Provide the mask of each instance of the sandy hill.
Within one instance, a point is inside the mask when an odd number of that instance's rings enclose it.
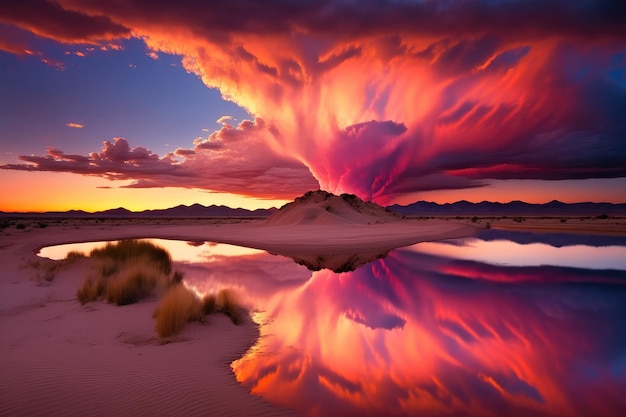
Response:
[[[399,220],[402,216],[394,213],[383,207],[371,202],[365,202],[355,195],[349,194],[336,195],[321,190],[309,192],[282,207],[266,220],[266,224],[275,226],[292,225],[321,225],[344,224],[374,224],[391,222]]]

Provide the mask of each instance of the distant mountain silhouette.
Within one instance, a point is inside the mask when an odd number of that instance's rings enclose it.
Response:
[[[506,203],[490,202],[472,203],[464,200],[454,203],[437,204],[432,202],[420,201],[404,206],[398,204],[386,207],[391,212],[407,216],[571,216],[595,216],[604,214],[626,216],[626,204],[598,203],[587,202],[568,204],[555,200],[545,204],[533,204],[517,201]],[[134,212],[122,207],[91,213],[80,210],[72,210],[64,212],[0,212],[0,217],[48,217],[123,218],[182,218],[205,217],[268,217],[277,212],[277,208],[250,210],[239,208],[235,209],[221,205],[204,206],[196,203],[190,206],[180,205],[171,208]],[[338,196],[318,190],[309,192],[283,207],[283,216],[287,206],[295,203],[302,204],[310,200],[333,201],[345,208],[349,207],[364,214],[382,213],[385,209],[373,203],[365,202],[352,195],[346,194]]]
[[[605,214],[610,215],[626,215],[626,204],[598,203],[587,202],[568,204],[556,200],[543,204],[533,204],[515,200],[508,203],[489,202],[471,203],[464,200],[454,203],[441,204],[430,202],[420,201],[406,206],[396,205],[387,207],[392,211],[408,216],[454,216],[458,215],[497,216],[592,216]]]
[[[207,207],[199,204],[194,204],[190,206],[181,205],[167,209],[147,210],[138,212],[134,212],[122,207],[91,213],[80,210],[72,210],[65,212],[29,212],[25,213],[19,212],[8,213],[4,212],[0,212],[0,216],[9,217],[73,217],[96,218],[182,218],[205,217],[267,217],[278,210],[274,208],[266,209],[249,210],[240,208],[235,209],[225,206],[221,206],[212,205]]]

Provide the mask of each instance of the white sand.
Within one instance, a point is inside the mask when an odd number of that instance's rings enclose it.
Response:
[[[211,316],[207,324],[190,324],[175,343],[160,345],[156,338],[152,315],[157,303],[156,298],[123,308],[96,301],[81,307],[74,297],[89,267],[87,260],[62,268],[50,283],[43,278],[46,262],[33,254],[37,248],[54,244],[137,237],[145,237],[216,241],[263,249],[278,253],[350,252],[384,250],[421,241],[470,235],[474,228],[453,222],[414,221],[385,224],[301,224],[297,226],[268,226],[260,222],[248,224],[194,225],[133,225],[51,226],[45,229],[5,230],[0,236],[0,263],[2,267],[0,285],[0,416],[57,416],[257,415],[289,415],[288,411],[280,409],[249,393],[237,383],[229,367],[231,361],[240,357],[256,340],[259,331],[251,322],[236,327],[224,316]]]

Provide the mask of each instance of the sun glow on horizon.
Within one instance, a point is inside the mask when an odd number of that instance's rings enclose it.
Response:
[[[228,207],[250,209],[280,207],[289,201],[283,200],[266,200],[225,193],[211,193],[204,190],[189,188],[118,188],[131,181],[120,181],[112,182],[101,178],[82,176],[69,173],[52,173],[9,171],[2,171],[4,193],[12,197],[0,202],[0,211],[9,212],[39,212],[81,210],[88,212],[100,211],[122,207],[132,211],[141,211],[151,209],[165,209],[181,205],[192,205],[197,203],[204,205],[223,205]],[[45,181],[45,187],[41,186]]]

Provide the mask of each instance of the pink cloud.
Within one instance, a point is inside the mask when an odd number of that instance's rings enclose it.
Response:
[[[72,122],[70,122],[65,125],[72,128],[74,128],[80,129],[84,128],[84,126],[83,124]]]
[[[139,146],[131,148],[127,140],[123,138],[115,138],[111,141],[104,141],[102,151],[84,155],[67,154],[57,148],[49,148],[46,156],[19,156],[25,164],[11,164],[0,166],[0,168],[30,171],[70,172],[83,175],[98,176],[113,180],[131,180],[128,188],[177,187],[234,193],[262,198],[292,198],[318,186],[308,169],[299,163],[276,155],[265,146],[262,137],[267,131],[263,122],[244,121],[237,127],[225,126],[203,142],[198,142],[195,149],[180,148],[161,157],[147,148]],[[211,142],[215,147],[205,145]],[[235,142],[231,137],[238,137]]]

